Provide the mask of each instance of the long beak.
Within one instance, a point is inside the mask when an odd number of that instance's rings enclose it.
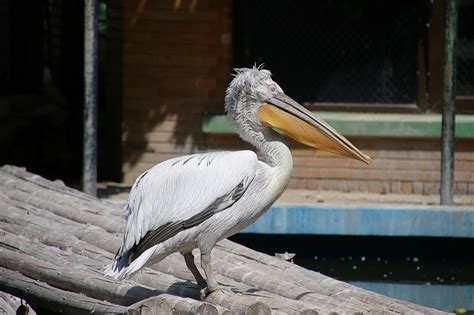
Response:
[[[311,147],[358,160],[370,165],[372,160],[369,156],[363,153],[352,144],[343,136],[321,119],[315,116],[308,110],[286,95],[282,93],[270,99],[263,105],[259,109],[258,115],[261,122],[266,125],[284,132],[289,136],[299,142]]]

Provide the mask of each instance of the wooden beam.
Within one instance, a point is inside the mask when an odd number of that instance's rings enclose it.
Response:
[[[436,314],[445,313],[372,293],[297,266],[274,257],[258,253],[228,241],[220,242],[213,252],[217,279],[226,290],[212,294],[203,302],[197,300],[199,290],[179,254],[172,254],[159,263],[136,274],[129,280],[118,281],[104,276],[103,271],[106,264],[110,263],[121,241],[123,224],[120,208],[69,188],[14,167],[1,167],[0,172],[0,208],[7,210],[0,212],[0,267],[15,272],[21,272],[23,276],[73,294],[83,294],[91,299],[105,300],[109,303],[130,308],[139,305],[143,301],[147,301],[150,313],[158,305],[166,305],[165,309],[184,314],[193,314],[202,309],[211,313],[228,314],[229,310],[238,314],[269,314],[273,312],[313,314],[318,313],[339,313],[352,314],[364,311],[395,313],[415,311]],[[19,288],[22,295],[26,289]],[[63,304],[70,303],[67,298]]]
[[[0,288],[4,291],[21,298],[25,300],[35,308],[68,314],[83,314],[93,311],[98,314],[138,314],[138,311],[129,313],[129,308],[103,301],[91,298],[81,294],[59,289],[37,280],[25,276],[19,272],[0,267]]]

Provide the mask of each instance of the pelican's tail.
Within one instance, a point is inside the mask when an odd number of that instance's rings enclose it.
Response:
[[[142,268],[143,268],[153,254],[157,246],[153,246],[144,252],[139,256],[133,260],[134,261],[129,262],[130,253],[128,252],[121,256],[117,255],[112,263],[105,268],[104,273],[107,276],[112,277],[116,279],[123,279],[129,277]]]

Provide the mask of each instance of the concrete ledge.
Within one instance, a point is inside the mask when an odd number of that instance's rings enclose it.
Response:
[[[325,235],[392,236],[450,237],[474,238],[474,206],[455,206],[451,207],[437,206],[403,205],[386,205],[382,204],[347,206],[327,204],[307,205],[275,204],[266,213],[253,224],[242,230],[241,233],[271,234],[302,234]],[[102,199],[122,208],[126,204],[126,200]]]
[[[407,205],[399,206],[376,205],[372,206],[357,206],[349,207],[326,205],[273,205],[263,216],[250,226],[244,229],[241,233],[284,234],[308,234],[331,235],[390,236],[453,237],[474,238],[474,207],[411,206]]]
[[[348,136],[381,137],[400,137],[411,138],[422,137],[439,138],[441,135],[441,114],[397,114],[375,113],[358,113],[336,112],[312,112],[326,121],[343,135]],[[203,132],[213,134],[232,133],[233,131],[226,119],[225,115],[208,115],[203,118],[202,128]],[[456,138],[474,138],[474,115],[456,115]]]

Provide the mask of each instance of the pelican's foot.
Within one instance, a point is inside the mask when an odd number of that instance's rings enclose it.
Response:
[[[201,292],[202,294],[202,291],[207,289],[207,282],[204,280],[200,281],[197,281],[197,285]]]
[[[208,297],[212,294],[218,292],[224,292],[224,290],[222,288],[218,287],[214,287],[208,288],[210,287],[206,287],[200,290],[201,296],[201,300],[204,301],[205,301],[207,297]]]

